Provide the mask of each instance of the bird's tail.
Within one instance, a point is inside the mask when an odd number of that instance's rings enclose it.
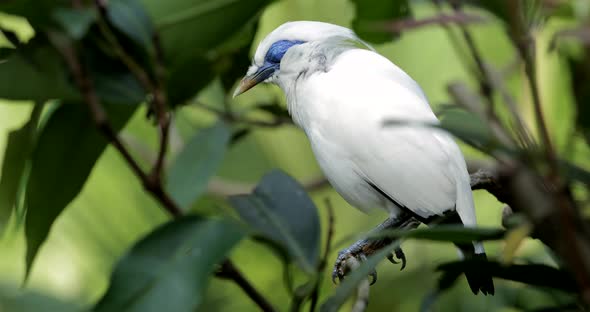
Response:
[[[480,290],[485,295],[494,295],[495,292],[494,285],[491,274],[488,271],[480,269],[480,266],[474,265],[476,266],[470,265],[465,271],[465,275],[470,288],[476,296]],[[476,253],[476,249],[484,250],[481,248],[474,248],[474,244],[457,244],[465,258],[465,260],[471,260],[476,262],[480,261],[484,263],[487,259],[486,252]],[[481,243],[477,242],[476,245]]]

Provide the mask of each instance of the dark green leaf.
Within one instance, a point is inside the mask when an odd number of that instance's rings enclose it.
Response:
[[[136,105],[144,101],[146,97],[144,89],[134,76],[129,72],[124,72],[120,73],[116,72],[107,73],[99,72],[94,73],[95,87],[97,93],[103,102],[113,104]]]
[[[115,0],[108,3],[107,14],[110,22],[120,31],[139,44],[148,49],[152,48],[153,27],[152,23],[147,13],[139,0]]]
[[[20,41],[18,37],[15,32],[9,30],[3,29],[0,28],[0,34],[1,34],[11,43],[13,47],[17,47],[20,46]]]
[[[1,64],[7,60],[15,51],[16,50],[12,48],[8,48],[0,47],[0,64]]]
[[[39,136],[31,157],[31,170],[26,189],[26,196],[25,203],[27,211],[25,229],[27,243],[26,260],[26,267],[27,275],[41,245],[45,240],[54,221],[65,208],[78,194],[84,185],[89,174],[107,145],[107,141],[98,133],[85,106],[80,103],[67,103],[58,108],[51,116]],[[125,106],[112,106],[108,111],[112,125],[117,132],[132,115],[134,108]]]
[[[564,160],[560,160],[559,163],[561,169],[569,179],[585,184],[590,186],[590,172],[579,166],[573,163]]]
[[[350,272],[342,282],[336,289],[335,293],[326,300],[322,305],[320,311],[323,312],[334,312],[339,311],[341,307],[356,290],[359,284],[363,281],[367,279],[369,274],[373,271],[377,264],[393,252],[395,248],[399,246],[399,241],[396,241],[370,256],[366,260],[361,263],[359,267]]]
[[[290,255],[300,266],[304,270],[310,273],[314,272],[318,262],[319,254],[320,225],[316,207],[300,184],[282,171],[276,170],[264,176],[259,184],[251,195],[231,196],[230,201],[243,220],[271,240],[283,245],[289,251]]]
[[[209,179],[217,170],[221,164],[230,138],[230,132],[227,126],[220,122],[213,127],[199,131],[190,139],[181,152],[177,155],[168,172],[166,188],[172,197],[184,210],[188,210],[195,201],[206,189]]]
[[[97,12],[92,8],[79,9],[61,8],[57,8],[52,13],[53,18],[67,33],[72,38],[78,40],[85,36],[91,25],[97,20]]]
[[[353,29],[360,37],[370,42],[381,43],[392,41],[399,34],[393,34],[385,29],[384,25],[389,22],[399,19],[409,18],[411,15],[410,5],[408,0],[389,1],[373,0],[352,0],[356,8],[356,14],[353,23]]]
[[[474,241],[496,240],[503,239],[506,231],[502,229],[467,228],[460,225],[438,225],[432,227],[413,230],[387,230],[368,236],[371,238],[387,237],[394,238],[402,238],[437,241],[442,241],[458,243],[470,243]]]
[[[225,90],[228,91],[233,87],[237,80],[241,78],[247,70],[251,62],[250,54],[258,26],[258,20],[253,23],[250,23],[241,31],[232,38],[227,41],[219,50],[221,50],[220,56],[215,62],[220,65],[218,71],[220,74],[222,84]]]
[[[218,46],[243,28],[248,22],[258,18],[258,14],[271,0],[224,0],[220,1],[198,0],[142,0],[142,1],[152,18],[161,35],[166,57],[173,69],[190,60],[197,55],[204,55]],[[199,30],[198,35],[186,29]],[[196,68],[195,76],[199,74]]]
[[[2,233],[4,226],[8,220],[15,205],[25,170],[25,166],[29,158],[34,142],[34,137],[41,112],[43,106],[38,104],[34,108],[29,121],[19,129],[11,131],[8,135],[8,138],[2,166],[2,170],[0,182],[0,233]]]
[[[24,82],[22,83],[0,83],[0,98],[19,100],[33,100],[38,102],[42,102],[48,99],[60,98],[63,99],[78,99],[79,95],[70,82],[66,68],[57,52],[48,46],[42,46],[36,43],[30,43],[25,45],[3,62],[0,62],[0,81],[6,82],[11,81]]]
[[[52,24],[51,12],[56,8],[61,7],[67,7],[71,5],[70,0],[12,0],[10,1],[0,1],[0,12],[9,13],[7,14],[17,15],[25,17],[30,24],[34,27],[42,27]]]
[[[571,78],[577,114],[576,123],[577,127],[583,135],[586,140],[587,144],[590,144],[590,89],[587,87],[590,82],[590,57],[580,59],[568,58],[571,74]],[[586,49],[590,50],[588,47]]]
[[[185,217],[170,222],[162,226],[137,243],[118,263],[112,275],[110,286],[105,295],[95,307],[95,312],[126,311],[136,311],[141,312],[160,311],[193,312],[202,301],[209,277],[217,264],[225,258],[230,250],[241,238],[243,234],[235,224],[220,220],[191,217]]]
[[[192,97],[199,91],[209,84],[215,76],[212,65],[206,58],[196,57],[182,66],[178,66],[171,70],[167,84],[168,98],[172,106],[178,106],[184,103]]]
[[[439,270],[444,272],[439,283],[439,289],[443,290],[449,288],[458,277],[465,272],[470,270],[477,271],[477,270],[489,272],[494,277],[524,283],[531,286],[554,288],[570,292],[577,292],[577,283],[570,274],[557,268],[541,264],[518,264],[506,265],[493,261],[486,261],[474,259],[458,261],[443,264],[438,267]]]
[[[11,312],[37,312],[42,311],[77,312],[81,312],[85,310],[74,304],[64,302],[54,298],[33,292],[18,290],[11,287],[3,286],[0,289],[0,311]]]

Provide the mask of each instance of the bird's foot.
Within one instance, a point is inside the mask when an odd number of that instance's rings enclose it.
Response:
[[[373,254],[390,242],[391,241],[375,240],[371,240],[363,239],[355,243],[348,248],[341,251],[339,253],[334,266],[332,276],[332,280],[335,284],[337,279],[341,282],[347,274],[353,269],[355,268],[355,264],[365,261],[367,257]],[[395,264],[401,263],[401,271],[406,267],[406,258],[402,249],[398,245],[395,249],[393,254],[388,255],[389,261]],[[377,280],[377,273],[374,269],[369,275],[371,278],[370,284],[373,285]],[[395,260],[394,256],[399,260],[400,261]]]

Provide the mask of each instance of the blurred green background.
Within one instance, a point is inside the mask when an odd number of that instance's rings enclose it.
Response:
[[[109,147],[95,167],[82,192],[57,220],[36,261],[27,288],[86,305],[95,302],[107,288],[109,275],[116,261],[134,241],[167,219],[166,215],[145,192],[126,164],[113,148]],[[231,147],[215,180],[219,185],[251,186],[272,168],[280,168],[303,182],[321,175],[303,133],[291,125],[274,129],[257,129],[250,136]],[[434,26],[407,32],[394,42],[375,46],[377,50],[406,71],[421,85],[435,109],[441,104],[450,102],[445,88],[452,81],[473,82],[444,30]],[[457,258],[457,252],[450,243],[409,242],[403,244],[408,260],[407,268],[400,272],[399,267],[384,260],[378,267],[379,282],[371,288],[369,311],[417,311],[423,298],[435,286],[435,265]],[[586,167],[590,166],[590,151],[587,147],[568,144],[573,128],[572,97],[565,62],[558,54],[547,49],[551,34],[563,24],[553,20],[539,35],[539,75],[543,100],[549,125],[560,150]],[[473,296],[462,277],[460,283],[441,297],[435,307],[439,311],[513,311],[526,310],[561,302],[563,295],[497,280],[495,297]],[[271,4],[262,16],[255,43],[283,22],[296,20],[317,20],[350,27],[355,7],[347,0],[283,0]],[[273,253],[251,241],[243,241],[233,252],[231,258],[253,283],[279,308],[286,309],[290,296],[284,285],[281,262]],[[330,198],[335,208],[335,242],[343,242],[331,252],[330,261],[335,259],[338,251],[354,241],[354,237],[368,231],[387,216],[378,210],[366,215],[351,207],[329,187],[311,194],[320,209],[323,229],[327,222],[324,198]],[[489,23],[470,27],[486,61],[500,69],[509,68],[515,59],[515,51],[499,23]],[[2,283],[17,285],[22,282],[24,271],[24,239],[22,230],[15,230],[17,220],[13,220],[13,226],[0,241],[0,279]],[[257,311],[256,306],[231,282],[212,279],[202,310],[210,311]],[[145,111],[139,111],[122,134],[137,154],[149,157],[149,149],[155,146],[157,139],[155,130],[145,119]],[[7,131],[20,127],[28,118],[32,105],[25,102],[17,104],[0,101],[0,149],[4,149]],[[177,141],[185,138],[196,129],[211,125],[215,117],[195,107],[183,107],[177,115]],[[474,192],[479,224],[483,226],[499,226],[503,205],[485,192]],[[277,87],[261,85],[232,102],[234,109],[241,110],[260,102],[282,96]],[[519,101],[528,121],[532,121],[528,95],[520,71],[517,67],[507,81],[507,85]],[[517,257],[544,263],[551,263],[551,258],[539,243],[529,239],[518,251]],[[229,209],[213,194],[209,194],[194,205],[194,209],[206,213],[219,210],[229,213]],[[217,81],[200,94],[201,101],[211,105],[222,105],[222,93]],[[17,24],[23,37],[33,35],[24,22],[0,15],[0,23]],[[432,15],[435,11],[428,1],[413,5],[416,17]],[[486,245],[488,256],[497,257],[502,253],[503,243],[490,243]],[[320,296],[326,297],[336,288],[326,276]],[[467,158],[480,158],[484,156],[462,145]]]

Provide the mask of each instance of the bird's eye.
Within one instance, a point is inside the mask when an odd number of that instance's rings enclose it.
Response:
[[[280,63],[281,60],[288,49],[295,45],[304,43],[304,41],[293,40],[281,40],[272,44],[267,53],[265,57],[265,61],[271,63],[276,64]]]

